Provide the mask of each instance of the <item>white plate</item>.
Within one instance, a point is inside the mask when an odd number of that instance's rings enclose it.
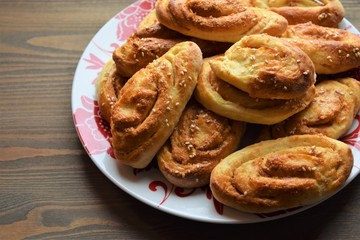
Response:
[[[75,126],[79,137],[87,153],[99,169],[113,182],[124,191],[143,202],[162,211],[182,217],[199,221],[218,223],[249,223],[267,221],[288,216],[303,211],[311,206],[304,207],[282,211],[271,214],[248,214],[240,212],[222,205],[213,198],[209,187],[190,189],[184,189],[174,186],[166,181],[158,169],[153,165],[143,170],[135,170],[117,163],[113,156],[109,141],[109,129],[107,124],[101,120],[95,94],[95,81],[105,62],[110,59],[115,48],[121,45],[136,29],[140,21],[154,6],[155,0],[139,0],[121,11],[104,25],[89,43],[79,61],[73,81],[72,92],[72,110]],[[355,163],[346,185],[358,175],[360,164],[360,124],[360,115],[358,114],[352,128],[343,140],[351,146],[355,157]],[[357,29],[347,20],[343,20],[340,27],[359,34]]]

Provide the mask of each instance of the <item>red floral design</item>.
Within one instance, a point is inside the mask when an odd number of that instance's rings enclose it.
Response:
[[[85,61],[90,63],[91,64],[87,66],[86,69],[96,70],[97,69],[102,69],[103,65],[105,64],[101,59],[94,55],[95,54],[90,53],[89,57],[87,60],[86,58],[84,59]]]
[[[107,122],[103,120],[100,116],[97,101],[85,96],[81,96],[82,107],[76,109],[74,116],[74,120],[76,129],[81,140],[86,150],[90,155],[99,154],[106,152],[111,156],[113,156],[109,140],[111,136],[109,127]]]
[[[357,124],[354,130],[342,138],[340,140],[348,144],[353,146],[360,151],[360,115],[356,115],[355,117],[354,124]]]
[[[205,190],[206,191],[206,195],[209,200],[213,199],[214,206],[217,213],[221,215],[223,214],[224,209],[224,205],[215,199],[212,194],[211,190],[209,186],[207,186]]]
[[[171,194],[173,190],[174,186],[175,185],[171,185],[171,188],[169,192],[167,184],[161,181],[152,181],[151,183],[150,181],[149,188],[150,190],[155,192],[156,191],[157,191],[159,186],[160,187],[164,190],[164,196],[162,200],[159,204],[159,206],[163,204],[168,198]]]
[[[163,198],[159,204],[159,206],[163,204],[169,197],[173,192],[177,196],[183,198],[191,196],[197,189],[200,189],[206,192],[206,196],[209,200],[213,199],[214,206],[217,213],[221,215],[223,214],[224,205],[219,202],[214,198],[213,197],[209,186],[198,188],[193,188],[187,189],[179,187],[177,187],[172,184],[170,184],[170,188],[169,190],[168,184],[162,181],[154,181],[150,182],[149,186],[148,186],[151,191],[157,191],[159,187],[163,189],[164,190],[164,194]]]
[[[139,1],[133,4],[126,8],[117,15],[116,14],[115,18],[120,20],[118,24],[116,34],[119,41],[123,41],[127,39],[131,34],[135,32],[139,24],[142,20],[154,7],[155,1],[153,0],[142,0],[144,1]]]

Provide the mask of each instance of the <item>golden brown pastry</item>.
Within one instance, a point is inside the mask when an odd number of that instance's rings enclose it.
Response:
[[[149,63],[161,56],[176,44],[185,41],[192,41],[196,43],[202,51],[204,57],[211,56],[224,52],[230,47],[229,43],[216,42],[212,41],[208,41],[187,36],[172,30],[171,30],[159,23],[153,10],[150,14],[146,16],[137,32],[130,36],[123,45],[115,49],[113,53],[113,58],[116,64],[116,67],[119,74],[126,77],[130,77],[139,70],[145,67]]]
[[[354,120],[355,115],[360,109],[360,82],[352,78],[343,78],[341,79],[327,80],[323,81],[316,85],[316,91],[315,98],[308,107],[284,121],[271,127],[272,136],[275,138],[298,134],[322,134],[332,138],[338,139],[350,129]]]
[[[152,9],[143,19],[139,24],[139,25],[136,31],[142,31],[149,27],[150,27],[155,24],[155,25],[159,23],[159,22],[156,16],[156,10],[154,9]]]
[[[155,24],[142,30],[135,33],[128,38],[124,44],[114,50],[113,54],[113,58],[116,64],[116,67],[119,74],[126,77],[130,77],[136,73],[136,72],[145,67],[151,62],[164,54],[172,47],[178,43],[183,42],[185,38],[179,38],[180,34],[170,31],[159,24]]]
[[[345,12],[343,6],[339,0],[286,0],[282,1],[268,0],[257,0],[254,5],[260,7],[264,8],[268,8],[277,13],[283,16],[288,20],[289,24],[293,25],[306,22],[312,22],[318,25],[330,27],[338,27],[338,23],[344,18]]]
[[[158,0],[155,6],[157,17],[160,23],[169,28],[184,34],[202,39],[224,42],[235,42],[247,35],[261,33],[266,33],[270,35],[277,36],[281,35],[287,26],[287,20],[280,15],[270,10],[252,7],[248,2],[240,0],[219,0],[215,1],[201,0]]]
[[[111,114],[111,127],[112,139],[111,141],[115,156],[121,163],[137,168],[143,168],[147,166],[155,155],[171,134],[177,124],[182,113],[193,92],[202,62],[202,56],[200,48],[194,42],[182,42],[171,48],[168,52],[139,71],[129,79],[120,92],[118,100],[113,106]]]
[[[333,194],[342,187],[350,174],[353,166],[353,156],[349,146],[340,141],[320,135],[296,135],[288,137],[265,141],[251,145],[231,154],[220,162],[212,171],[210,182],[210,187],[214,197],[223,204],[245,212],[260,213],[272,212],[285,209],[313,204],[322,200]]]
[[[209,62],[212,58],[205,58],[199,76],[197,85],[194,94],[195,98],[205,107],[218,114],[231,119],[252,123],[265,124],[273,124],[278,123],[284,120],[305,108],[313,99],[315,92],[315,86],[311,86],[305,93],[297,98],[284,100],[278,99],[266,99],[249,97],[249,94],[231,85],[217,77],[211,68]]]
[[[264,34],[257,34],[246,36],[232,46],[226,51],[224,56],[217,57],[209,62],[216,76],[234,86],[248,93],[251,97],[271,99],[292,99],[302,96],[315,82],[315,77],[314,66],[311,60],[302,50],[280,38],[275,37]]]
[[[96,82],[96,99],[97,99],[101,117],[105,119],[110,124],[111,112],[112,107],[116,101],[120,90],[124,85],[128,79],[122,77],[117,74],[115,64],[111,58],[103,67],[102,71],[100,73]]]
[[[177,126],[167,142],[160,150],[157,155],[158,166],[162,173],[168,181],[179,187],[192,188],[203,186],[209,183],[211,171],[223,158],[238,149],[240,142],[245,131],[246,123],[231,120],[214,113],[208,110],[194,100],[191,100],[188,104],[183,113]]]
[[[360,37],[357,35],[345,30],[318,26],[311,23],[305,23],[303,24],[293,25],[289,26],[282,36],[287,41],[303,50],[311,59],[315,65],[315,69],[318,74],[333,74],[343,72],[356,67],[360,66]]]

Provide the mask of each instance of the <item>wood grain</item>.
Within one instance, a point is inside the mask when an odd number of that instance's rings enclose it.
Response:
[[[360,218],[360,178],[356,179],[338,194],[320,205],[301,213],[284,219],[258,224],[236,225],[225,225],[197,222],[168,214],[146,205],[121,190],[102,174],[87,155],[76,134],[71,112],[71,90],[74,73],[81,54],[95,33],[112,17],[122,9],[133,2],[129,0],[95,0],[91,1],[51,0],[1,0],[0,6],[0,239],[10,240],[25,239],[185,239],[190,237],[201,239],[223,239],[234,234],[239,238],[266,239],[358,239],[360,232],[358,225]],[[356,27],[360,29],[360,0],[342,0],[346,10],[346,16]]]

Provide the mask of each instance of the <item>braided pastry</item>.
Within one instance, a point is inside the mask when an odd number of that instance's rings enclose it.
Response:
[[[247,35],[261,33],[266,33],[270,35],[277,36],[281,35],[287,26],[287,20],[280,15],[270,10],[252,7],[247,3],[241,0],[219,0],[215,1],[201,0],[158,0],[155,6],[157,17],[161,24],[169,28],[184,34],[202,39],[225,42],[235,42]]]
[[[121,88],[123,87],[127,80],[127,79],[122,77],[117,74],[115,64],[113,60],[109,60],[104,66],[97,79],[96,84],[96,96],[98,103],[101,117],[105,119],[109,124],[111,117],[111,110],[113,105],[116,101]]]
[[[216,76],[234,86],[248,93],[251,97],[273,99],[292,99],[303,95],[315,82],[314,66],[311,60],[303,51],[282,39],[264,34],[255,34],[243,38],[232,46],[226,51],[224,56],[219,57],[210,61],[210,64]]]
[[[194,100],[192,100],[185,109],[176,128],[167,142],[160,150],[157,155],[157,159],[159,168],[167,180],[177,186],[188,188],[200,187],[209,183],[210,175],[213,168],[226,156],[238,149],[239,144],[245,131],[245,123],[231,120],[216,114],[206,109]]]
[[[316,92],[315,97],[311,104],[305,109],[282,122],[271,127],[272,136],[276,138],[297,134],[322,134],[332,138],[338,139],[349,130],[354,120],[354,117],[360,109],[360,83],[356,80],[352,78],[344,78],[342,79],[329,80],[323,81],[316,85]]]
[[[198,82],[194,94],[195,98],[203,105],[207,108],[216,113],[231,119],[252,123],[265,124],[274,124],[284,120],[305,108],[313,99],[315,92],[315,87],[311,86],[305,93],[297,98],[289,99],[285,100],[281,99],[266,99],[249,97],[249,94],[231,85],[217,77],[211,68],[209,62],[212,58],[205,58],[198,78]]]
[[[345,30],[318,26],[311,23],[305,23],[303,24],[293,25],[289,26],[282,36],[287,41],[303,50],[311,59],[315,65],[315,69],[318,74],[333,74],[343,72],[356,67],[360,66],[360,37],[357,35]]]
[[[353,167],[353,156],[350,147],[341,141],[319,135],[295,135],[288,137],[265,141],[251,145],[231,154],[220,162],[212,171],[210,185],[214,198],[223,204],[245,212],[262,213],[286,209],[315,203],[324,199],[335,193],[346,181]]]
[[[111,114],[111,121],[112,145],[115,156],[120,162],[135,168],[142,168],[146,167],[173,131],[183,111],[193,92],[202,62],[201,50],[194,42],[182,42],[171,48],[168,52],[139,71],[131,78],[127,82],[121,90],[117,101],[114,105]]]

